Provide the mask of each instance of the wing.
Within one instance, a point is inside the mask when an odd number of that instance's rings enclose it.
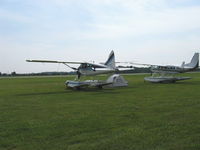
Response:
[[[59,61],[45,60],[25,60],[28,62],[34,62],[47,63],[57,63],[70,64],[82,64],[85,62],[69,62]]]
[[[130,62],[130,64],[135,65],[146,66],[150,67],[155,65],[150,64],[146,64],[138,63]]]
[[[150,64],[136,63],[132,61],[128,61],[126,62],[115,62],[118,64],[126,64],[135,65],[146,66],[150,67],[151,66],[156,66],[151,64]]]
[[[78,70],[78,68],[72,67],[69,65],[67,64],[86,64],[83,62],[68,62],[60,61],[46,60],[25,60],[28,62],[33,62],[46,63],[60,63],[65,65],[70,68],[74,70]]]
[[[60,61],[46,60],[25,60],[28,62],[32,62],[47,63],[61,63],[66,65],[67,64],[83,64],[91,67],[98,68],[106,68],[106,66],[101,64],[97,64],[85,62],[68,62]]]

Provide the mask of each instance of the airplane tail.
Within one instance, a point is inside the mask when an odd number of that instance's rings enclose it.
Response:
[[[199,67],[199,53],[195,53],[190,63],[186,64],[182,64],[183,67],[189,67],[193,69],[195,69]]]
[[[111,68],[116,68],[115,62],[115,58],[114,51],[111,51],[111,52],[107,60],[104,64],[105,65]]]

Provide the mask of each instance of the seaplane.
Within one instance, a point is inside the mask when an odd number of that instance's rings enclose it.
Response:
[[[113,52],[112,50],[108,58],[105,63],[99,63],[81,62],[74,62],[62,61],[44,60],[25,60],[28,62],[48,63],[56,63],[63,64],[75,71],[76,71],[77,75],[77,78],[73,81],[69,81],[68,79],[65,84],[69,87],[75,89],[79,89],[83,87],[96,87],[101,88],[108,85],[113,84],[112,82],[93,80],[80,81],[80,78],[83,76],[94,76],[104,74],[113,74],[113,73],[122,71],[126,70],[130,70],[135,69],[131,66],[127,67],[119,66],[118,67],[116,66],[114,50]],[[71,65],[73,65],[77,64],[80,66],[76,68]],[[118,63],[120,63],[119,61]]]
[[[150,67],[151,73],[152,71],[152,76],[148,77],[145,77],[144,80],[147,81],[154,83],[175,83],[177,81],[192,79],[189,77],[177,77],[174,75],[181,73],[191,72],[197,70],[195,69],[199,68],[199,53],[195,53],[190,62],[190,63],[185,64],[187,63],[183,62],[181,66],[167,65],[166,66],[156,65],[147,64],[131,63],[132,64],[137,65],[141,65]]]

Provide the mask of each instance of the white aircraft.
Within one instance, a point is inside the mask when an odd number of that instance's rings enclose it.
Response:
[[[102,74],[106,74],[113,73],[117,71],[120,71],[120,68],[124,71],[126,68],[127,67],[116,67],[114,51],[111,51],[111,52],[106,62],[105,63],[101,63],[97,64],[86,62],[65,62],[61,61],[43,60],[25,60],[28,62],[32,62],[49,63],[59,63],[63,64],[72,69],[76,71],[78,76],[78,78],[79,80],[82,75],[85,76],[92,76]],[[79,64],[81,65],[77,68],[71,66],[68,64]],[[131,66],[128,70],[133,69]]]
[[[195,53],[193,57],[192,58],[190,63],[185,64],[185,62],[183,62],[181,66],[175,66],[169,65],[165,66],[155,65],[144,64],[132,63],[130,64],[140,65],[144,65],[149,66],[151,71],[153,72],[152,77],[148,77],[144,78],[146,81],[155,82],[177,82],[175,81],[190,79],[189,77],[176,77],[172,76],[178,73],[182,73],[189,72],[196,70],[199,66],[199,53]],[[158,74],[160,76],[155,76]]]

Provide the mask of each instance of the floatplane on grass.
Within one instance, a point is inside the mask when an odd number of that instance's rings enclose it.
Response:
[[[199,68],[199,53],[195,53],[190,62],[190,63],[185,64],[185,62],[183,62],[181,66],[165,65],[167,66],[155,65],[147,64],[131,63],[129,64],[136,65],[142,65],[150,67],[151,73],[152,71],[152,76],[148,77],[145,77],[144,80],[147,81],[154,83],[173,83],[177,81],[186,80],[191,79],[191,77],[177,77],[174,75],[181,73],[191,72],[197,70],[195,69]]]
[[[61,61],[43,60],[26,60],[27,62],[31,62],[50,63],[58,63],[63,64],[77,72],[77,78],[73,81],[69,80],[65,82],[66,86],[71,88],[78,89],[85,87],[96,87],[101,88],[104,86],[113,85],[115,84],[116,85],[127,86],[128,84],[123,78],[122,76],[117,76],[115,75],[110,77],[105,81],[94,80],[90,80],[80,81],[81,76],[92,76],[104,74],[113,74],[116,72],[118,72],[126,70],[131,70],[135,68],[131,67],[116,66],[114,50],[113,52],[112,50],[106,62],[105,63],[101,63],[95,64],[97,63],[81,62],[69,62]],[[72,67],[73,64],[79,64],[79,67]],[[120,80],[120,84],[116,84],[117,81],[119,82]]]

